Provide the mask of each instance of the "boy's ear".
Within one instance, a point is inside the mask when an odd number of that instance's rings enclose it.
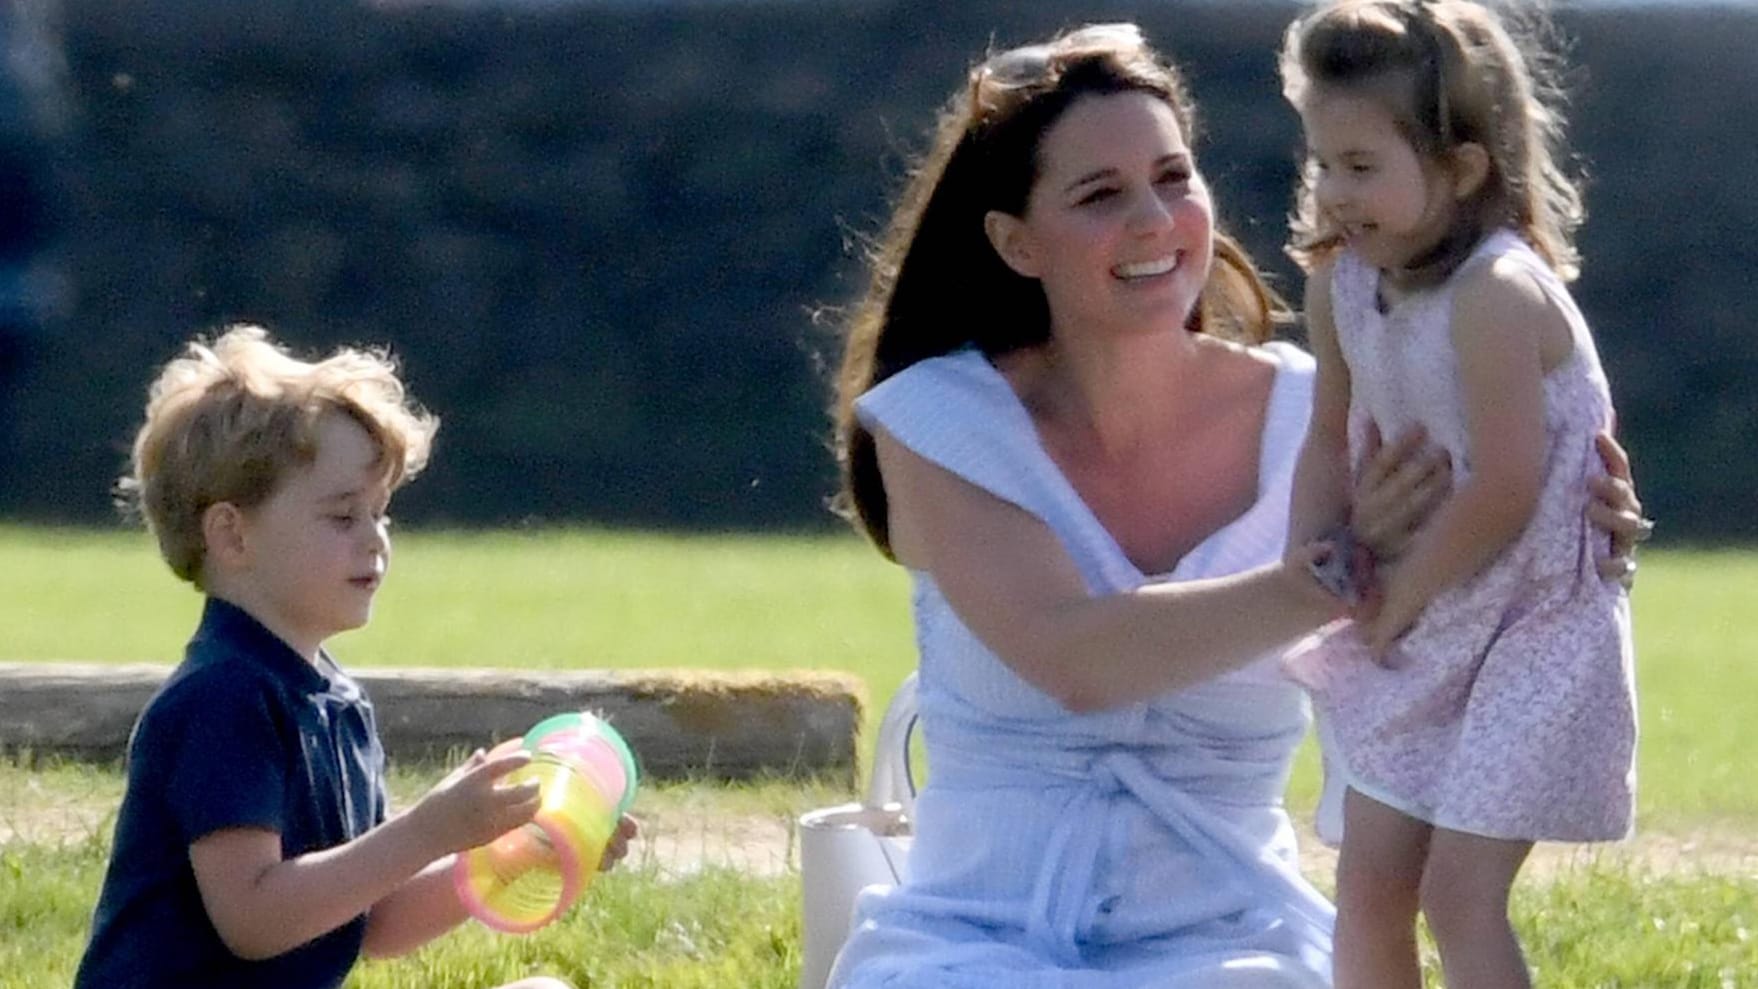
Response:
[[[1003,211],[992,210],[984,215],[984,231],[992,247],[1007,266],[1023,277],[1036,278],[1040,276],[1038,261],[1020,218]]]
[[[240,566],[245,558],[246,544],[245,521],[243,512],[231,502],[218,502],[206,508],[200,520],[205,549],[205,558],[211,562],[234,568]]]
[[[1487,180],[1490,163],[1489,154],[1483,146],[1475,142],[1463,142],[1451,152],[1455,187],[1455,197],[1459,200],[1469,199],[1479,191]]]

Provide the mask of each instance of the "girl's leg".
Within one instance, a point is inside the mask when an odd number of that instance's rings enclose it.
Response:
[[[1415,925],[1425,861],[1432,827],[1350,789],[1344,801],[1344,837],[1337,870],[1337,918],[1334,953],[1334,980],[1336,989],[1419,989],[1421,982]]]
[[[1436,828],[1421,889],[1421,904],[1440,952],[1446,983],[1450,989],[1531,989],[1530,975],[1507,912],[1512,883],[1531,849],[1532,842],[1501,840]]]

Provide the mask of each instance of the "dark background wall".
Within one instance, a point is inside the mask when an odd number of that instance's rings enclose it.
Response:
[[[400,499],[399,515],[428,523],[498,523],[531,519],[722,527],[821,525],[833,475],[826,450],[825,383],[813,357],[832,352],[831,331],[812,312],[845,302],[860,288],[859,235],[874,233],[933,112],[985,44],[1017,44],[1077,20],[1135,19],[1189,71],[1205,120],[1199,151],[1227,220],[1297,299],[1299,280],[1280,252],[1299,133],[1274,80],[1273,50],[1294,6],[1278,2],[1024,3],[1006,0],[380,6],[333,0],[62,0],[0,40],[56,86],[14,84],[0,107],[0,273],[11,264],[15,316],[0,332],[0,516],[59,521],[102,521],[148,379],[190,333],[237,320],[263,321],[299,348],[387,340],[402,357],[416,393],[446,419],[434,467]],[[1752,541],[1758,465],[1746,445],[1758,432],[1758,309],[1749,302],[1758,222],[1758,7],[1669,5],[1564,7],[1557,20],[1575,42],[1574,142],[1593,175],[1580,297],[1595,322],[1647,500],[1673,537]]]

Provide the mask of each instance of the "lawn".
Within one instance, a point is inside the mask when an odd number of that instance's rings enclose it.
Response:
[[[332,650],[346,666],[462,666],[555,669],[596,668],[838,669],[858,671],[879,696],[888,696],[914,663],[904,575],[852,535],[799,536],[674,535],[566,529],[467,533],[396,533],[393,563],[369,628],[332,639]],[[200,609],[200,595],[169,577],[144,533],[0,527],[0,594],[8,615],[0,659],[174,663]]]
[[[336,640],[333,649],[348,666],[825,668],[854,671],[867,681],[876,711],[913,664],[905,577],[852,536],[659,535],[591,530],[542,530],[486,533],[399,532],[395,565],[370,628]],[[1612,856],[1524,880],[1516,907],[1544,986],[1758,986],[1758,840],[1758,785],[1746,768],[1745,728],[1758,713],[1758,669],[1746,659],[1751,602],[1758,599],[1758,553],[1676,550],[1647,552],[1635,601],[1642,714],[1640,827],[1671,850],[1664,858]],[[363,967],[351,987],[473,986],[542,964],[585,986],[790,986],[798,966],[797,876],[785,869],[759,874],[712,866],[682,874],[638,853],[632,866],[600,881],[585,910],[533,937],[510,939],[467,928],[409,959]],[[171,662],[190,629],[200,598],[166,576],[142,534],[0,527],[0,659]],[[0,988],[65,986],[79,949],[107,847],[107,823],[88,818],[50,838],[0,840]],[[818,787],[773,783],[753,788],[657,788],[642,798],[659,821],[775,818],[843,796]],[[58,801],[106,807],[119,786],[113,769],[0,762],[0,827],[13,814],[52,815]],[[1290,798],[1296,809],[1309,807],[1315,787],[1312,753],[1304,752]],[[1693,857],[1704,848],[1731,846],[1711,874]],[[415,793],[426,781],[418,772],[402,786]]]

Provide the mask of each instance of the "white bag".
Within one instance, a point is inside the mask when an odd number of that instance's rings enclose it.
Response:
[[[916,721],[916,676],[912,673],[900,686],[888,706],[880,726],[871,779],[865,801],[814,810],[799,817],[803,944],[800,989],[821,989],[848,934],[856,895],[867,886],[899,884],[906,874],[915,789],[909,762],[909,739]]]

